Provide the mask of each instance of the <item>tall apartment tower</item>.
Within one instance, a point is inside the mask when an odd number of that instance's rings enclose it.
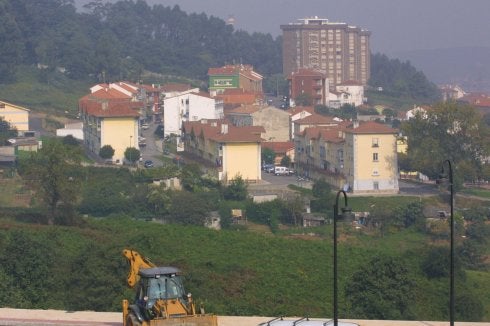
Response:
[[[350,26],[345,23],[332,23],[325,19],[315,17],[311,18],[298,19],[299,22],[279,26],[283,32],[283,73],[288,76],[302,68],[313,69],[324,73],[329,80],[331,87],[345,82],[354,80],[366,86],[370,75],[370,53],[369,38],[372,33],[355,26]]]

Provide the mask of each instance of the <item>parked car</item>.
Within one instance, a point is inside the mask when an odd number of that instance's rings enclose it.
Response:
[[[287,174],[290,175],[295,175],[296,173],[296,171],[295,170],[291,168],[287,168]]]
[[[274,165],[272,164],[263,164],[262,166],[262,170],[264,171],[268,171],[270,169],[274,167]]]
[[[277,176],[282,175],[289,175],[289,173],[288,168],[287,168],[283,166],[275,166],[274,170],[274,174]]]
[[[150,168],[154,166],[154,164],[152,160],[146,160],[144,163],[144,167],[146,168]]]

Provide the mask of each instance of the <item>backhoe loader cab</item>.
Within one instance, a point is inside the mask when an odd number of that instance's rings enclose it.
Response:
[[[161,267],[156,266],[149,260],[133,250],[126,249],[122,251],[129,264],[130,268],[127,279],[128,286],[136,290],[134,301],[131,303],[127,300],[123,300],[122,306],[123,310],[123,326],[217,326],[217,316],[213,314],[205,314],[204,309],[196,314],[195,306],[190,293],[186,294],[183,284],[183,277],[181,272],[178,268],[169,266]]]
[[[167,300],[170,299],[174,299],[179,301],[187,307],[189,304],[189,296],[185,293],[180,270],[174,267],[156,267],[152,268],[139,270],[140,280],[136,289],[136,304],[139,305],[141,309],[152,309],[155,303],[159,299]]]

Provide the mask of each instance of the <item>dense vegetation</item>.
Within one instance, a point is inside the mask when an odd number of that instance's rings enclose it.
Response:
[[[127,79],[138,81],[143,70],[176,75],[190,76],[204,80],[209,67],[235,62],[242,62],[254,65],[258,70],[265,74],[275,73],[281,70],[280,38],[274,39],[268,34],[255,33],[251,35],[242,31],[235,31],[222,20],[202,14],[187,14],[177,6],[172,8],[161,5],[148,6],[145,1],[121,1],[114,3],[93,2],[87,5],[85,13],[77,13],[71,1],[61,0],[1,0],[0,5],[0,15],[3,22],[0,33],[4,45],[0,51],[0,81],[7,82],[15,79],[15,70],[19,64],[34,65],[40,64],[47,71],[64,68],[67,74],[73,78],[85,79],[91,76],[104,80]]]
[[[391,59],[381,53],[377,53],[371,56],[371,77],[369,81],[369,85],[376,90],[381,87],[383,93],[391,97],[406,99],[415,99],[424,103],[430,103],[440,100],[440,94],[436,85],[428,81],[423,72],[416,70],[408,61],[402,62],[397,59]]]
[[[249,232],[217,231],[191,226],[165,225],[133,220],[119,215],[99,220],[88,219],[80,228],[18,223],[8,218],[9,214],[4,211],[1,218],[0,256],[3,263],[0,267],[0,306],[23,308],[111,311],[120,311],[120,301],[124,298],[132,299],[132,291],[126,288],[125,279],[128,269],[120,252],[125,247],[135,248],[158,264],[176,265],[187,273],[187,289],[210,311],[223,315],[289,315],[332,316],[332,247],[330,237],[301,236],[292,238]],[[447,320],[448,277],[447,270],[447,252],[436,254],[437,261],[432,260],[433,252],[439,250],[438,239],[430,239],[412,229],[386,234],[382,237],[357,232],[344,224],[340,230],[343,239],[339,247],[340,297],[340,316],[355,318],[437,320]],[[457,320],[489,320],[488,283],[488,272],[480,269],[462,270],[458,262],[457,289]],[[331,235],[331,225],[317,231]],[[298,236],[306,231],[297,229]]]
[[[125,285],[126,266],[120,251],[126,247],[134,248],[158,263],[176,265],[188,273],[187,288],[211,311],[225,315],[291,315],[330,316],[332,309],[332,245],[331,241],[332,225],[306,229],[299,227],[305,201],[310,201],[314,213],[331,218],[334,195],[329,185],[322,180],[316,181],[311,189],[297,189],[284,198],[257,204],[247,199],[247,187],[239,177],[226,187],[205,176],[196,165],[187,164],[181,169],[171,163],[162,168],[133,170],[122,168],[80,167],[75,157],[77,144],[67,139],[46,142],[40,152],[21,158],[20,177],[1,179],[3,190],[0,194],[0,257],[0,306],[78,310],[118,311],[121,298],[132,298]],[[436,196],[423,199],[416,197],[352,197],[349,204],[356,211],[371,211],[359,228],[355,228],[346,215],[340,223],[340,316],[354,318],[447,320],[448,274],[448,227],[445,220],[430,221],[425,218],[425,209],[444,206]],[[464,211],[467,226],[463,227],[460,212],[457,216],[457,320],[489,320],[488,275],[488,241],[490,233],[488,210],[482,202],[460,197],[456,203],[469,209]],[[183,190],[176,190],[153,184],[153,180],[175,177],[181,178]],[[232,224],[231,208],[241,208],[248,220],[248,225]],[[223,229],[219,231],[203,228],[215,211],[219,213]],[[55,169],[44,163],[48,156],[57,158]]]
[[[8,84],[23,78],[17,74],[28,66],[40,68],[37,80],[48,85],[56,81],[55,75],[61,73],[75,80],[95,82],[125,79],[133,81],[160,82],[162,74],[176,78],[185,77],[192,78],[198,86],[205,85],[207,68],[240,62],[253,65],[257,71],[265,76],[264,87],[267,93],[287,94],[287,84],[281,74],[282,66],[281,37],[274,38],[269,34],[255,33],[251,34],[240,30],[236,31],[221,19],[203,14],[187,14],[177,6],[172,8],[161,5],[150,6],[143,0],[127,0],[110,3],[94,1],[87,5],[84,12],[77,12],[71,0],[0,0],[1,37],[3,46],[0,50],[0,83]],[[433,85],[428,82],[422,72],[418,72],[408,62],[404,63],[377,54],[372,57],[372,68],[371,85],[384,88],[391,96],[428,101],[432,100],[438,95]],[[32,106],[47,107],[46,103],[37,103]],[[9,92],[5,98],[15,97],[14,92]],[[61,106],[55,98],[51,106]],[[63,82],[55,87],[64,89]],[[150,76],[144,72],[157,73]]]

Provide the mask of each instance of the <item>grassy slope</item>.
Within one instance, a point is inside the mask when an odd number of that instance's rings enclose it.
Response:
[[[175,265],[183,269],[188,276],[187,288],[191,291],[196,299],[204,301],[207,310],[226,315],[294,315],[331,316],[332,298],[332,251],[331,238],[312,237],[308,240],[247,232],[216,231],[194,227],[185,227],[173,225],[163,225],[120,218],[111,218],[102,220],[90,220],[84,228],[70,228],[27,225],[0,218],[0,230],[32,230],[36,237],[41,237],[46,245],[53,247],[53,255],[62,258],[53,272],[54,276],[64,278],[74,260],[88,250],[100,261],[94,265],[101,267],[99,274],[107,270],[121,280],[112,296],[114,310],[118,310],[118,303],[122,298],[131,296],[131,291],[124,290],[123,282],[127,269],[121,266],[122,257],[119,252],[126,247],[134,248],[157,263]],[[345,316],[346,303],[342,294],[347,278],[372,256],[381,253],[402,257],[414,272],[418,272],[417,253],[429,243],[422,234],[406,231],[381,237],[359,234],[347,227],[341,227],[342,239],[339,248],[340,316]],[[439,303],[444,282],[435,284],[419,279],[414,294],[417,298],[416,313],[419,320],[444,319],[435,308],[427,309],[435,299]],[[489,272],[469,273],[468,278],[484,299]],[[92,269],[82,264],[76,269],[81,275],[92,273]],[[484,303],[487,310],[485,320],[490,320],[488,313],[490,302],[488,297]],[[331,226],[326,226],[325,234],[331,234]],[[120,266],[115,269],[106,270],[108,266]]]
[[[0,85],[0,98],[11,103],[26,107],[34,111],[40,111],[56,115],[66,115],[74,117],[78,111],[78,99],[87,93],[91,83],[86,81],[76,81],[68,78],[62,74],[58,73],[49,73],[40,71],[30,67],[23,67],[18,70],[16,83],[4,85]]]

